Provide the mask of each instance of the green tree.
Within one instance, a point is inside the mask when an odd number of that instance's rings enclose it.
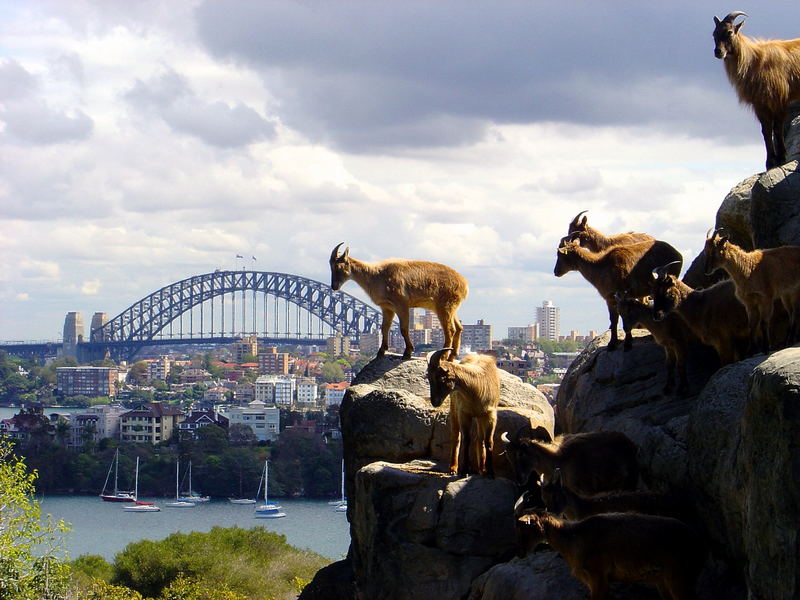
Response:
[[[137,385],[143,385],[147,380],[147,375],[148,369],[146,361],[138,361],[131,366],[127,376],[128,382]]]
[[[14,454],[8,441],[0,439],[0,529],[0,597],[4,600],[54,600],[63,598],[66,591],[70,572],[62,547],[62,538],[69,528],[61,521],[53,523],[49,515],[42,523],[39,505],[33,498],[36,473],[28,470],[23,460]]]
[[[342,365],[337,362],[325,362],[322,367],[322,378],[329,383],[340,382],[344,380],[344,372],[342,368]]]

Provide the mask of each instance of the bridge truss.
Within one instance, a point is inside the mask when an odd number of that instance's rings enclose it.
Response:
[[[168,285],[139,300],[102,326],[93,329],[85,349],[88,355],[95,357],[109,351],[113,357],[131,359],[142,346],[170,343],[199,343],[255,335],[262,339],[292,341],[299,343],[319,343],[336,332],[357,339],[360,334],[374,331],[380,326],[381,312],[346,293],[332,291],[329,285],[292,274],[243,270],[239,271],[220,271],[194,276]]]

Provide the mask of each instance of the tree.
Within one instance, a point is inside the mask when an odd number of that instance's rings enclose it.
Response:
[[[327,362],[323,364],[322,371],[322,377],[326,382],[331,383],[344,381],[345,376],[341,365],[337,362]]]
[[[141,385],[145,383],[147,379],[147,373],[148,369],[146,361],[138,361],[131,366],[127,376],[128,382],[137,385]]]
[[[32,598],[43,600],[55,600],[63,597],[68,584],[70,569],[66,562],[62,545],[62,537],[69,530],[62,520],[54,524],[49,516],[43,523],[38,502],[33,499],[36,474],[29,472],[23,460],[14,454],[8,441],[0,439],[0,539],[0,597],[4,600],[28,600]]]
[[[231,445],[236,446],[244,446],[253,445],[257,442],[257,438],[250,427],[243,424],[236,423],[229,426],[228,435]]]

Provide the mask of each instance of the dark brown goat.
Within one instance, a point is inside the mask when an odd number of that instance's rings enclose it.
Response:
[[[595,515],[577,522],[566,521],[540,511],[533,511],[516,519],[519,553],[523,555],[534,550],[539,543],[547,543],[563,557],[569,565],[574,576],[590,588],[591,600],[608,600],[610,581],[654,583],[664,600],[689,600],[694,598],[694,586],[705,562],[706,552],[702,539],[686,524],[674,518],[632,513],[615,513]]]
[[[786,151],[783,130],[789,102],[800,99],[800,39],[784,40],[761,40],[751,39],[740,33],[743,22],[735,23],[736,17],[748,15],[741,11],[734,11],[721,20],[714,16],[715,28],[713,34],[715,46],[714,53],[716,57],[723,60],[726,73],[738,96],[740,103],[751,105],[760,123],[767,154],[766,163],[767,170],[786,163]]]
[[[637,459],[637,447],[625,434],[615,431],[602,431],[559,436],[552,444],[523,437],[512,441],[504,431],[501,438],[505,445],[505,452],[513,467],[517,482],[524,486],[532,476],[536,479],[541,475],[551,478],[555,469],[560,469],[566,485],[586,496],[609,491],[634,489],[637,485],[639,470]]]
[[[669,271],[677,275],[681,271],[682,258],[679,252],[666,242],[654,240],[621,246],[613,246],[603,251],[595,252],[581,246],[577,240],[566,240],[558,247],[554,275],[560,277],[571,271],[576,270],[594,287],[606,302],[609,315],[611,337],[608,346],[608,350],[614,350],[618,344],[618,331],[619,314],[614,296],[616,292],[628,291],[633,297],[644,297],[652,294],[652,269],[670,263]],[[632,346],[631,325],[624,323],[626,337],[623,348],[628,351]]]
[[[665,271],[663,267],[653,271],[655,281],[653,301],[653,315],[655,320],[662,320],[673,310],[679,315],[699,340],[715,349],[723,365],[733,363],[745,357],[750,345],[749,329],[746,310],[736,296],[735,284],[729,280],[719,282],[708,288],[695,290]]]
[[[666,494],[644,490],[621,491],[600,494],[593,496],[583,496],[574,492],[562,483],[560,469],[555,469],[552,479],[542,478],[540,482],[542,500],[549,511],[555,514],[561,514],[566,518],[572,520],[580,520],[596,514],[615,512],[632,512],[673,517],[691,524],[694,520],[693,512],[681,498],[673,494]]]
[[[663,390],[665,394],[670,394],[674,388],[676,372],[678,379],[677,395],[685,395],[688,391],[688,383],[686,363],[690,343],[697,340],[685,323],[676,313],[667,314],[660,322],[654,318],[651,305],[624,294],[616,294],[618,309],[624,324],[631,326],[638,325],[647,329],[652,335],[655,342],[664,348],[667,376],[667,380]]]

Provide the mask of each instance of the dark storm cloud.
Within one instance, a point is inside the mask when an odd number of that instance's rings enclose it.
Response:
[[[232,105],[222,102],[209,102],[200,98],[192,91],[184,78],[173,70],[167,70],[145,82],[140,80],[124,95],[131,105],[146,113],[157,115],[175,131],[195,136],[211,145],[226,148],[238,147],[274,137],[275,132],[274,125],[260,116],[254,109],[240,102]]]
[[[333,142],[344,149],[364,151],[382,147],[453,145],[479,140],[489,123],[522,123],[556,121],[598,125],[648,125],[699,136],[750,137],[752,124],[737,110],[720,62],[713,58],[711,37],[713,10],[702,3],[679,2],[661,3],[623,2],[597,3],[419,1],[395,2],[364,1],[331,3],[282,1],[266,2],[207,0],[195,11],[200,38],[211,53],[258,69],[277,98],[283,120],[314,138]],[[783,12],[792,8],[787,2],[752,10],[753,29],[793,37]],[[734,114],[721,120],[719,114]]]

